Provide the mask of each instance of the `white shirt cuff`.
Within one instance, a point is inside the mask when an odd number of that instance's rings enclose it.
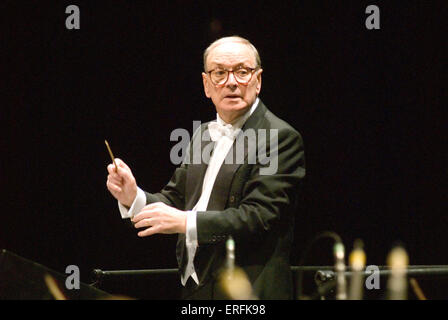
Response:
[[[189,211],[187,212],[186,231],[186,242],[187,246],[190,245],[197,246],[197,233],[196,222],[197,212],[195,211]]]
[[[137,214],[145,207],[146,203],[146,196],[143,190],[138,187],[137,188],[137,194],[130,208],[129,209],[119,202],[118,203],[119,209],[122,219],[131,218],[135,216]]]

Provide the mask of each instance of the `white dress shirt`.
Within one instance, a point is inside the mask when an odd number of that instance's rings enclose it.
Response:
[[[198,246],[196,223],[196,213],[199,211],[206,211],[215,180],[223,162],[233,144],[237,134],[251,114],[252,114],[258,105],[259,99],[257,98],[250,110],[235,121],[233,125],[225,123],[217,113],[217,123],[226,127],[230,135],[222,135],[215,143],[214,149],[211,157],[204,177],[202,191],[200,198],[192,210],[188,212],[186,224],[186,244],[188,256],[188,262],[184,273],[181,277],[181,281],[184,286],[190,276],[199,285],[199,280],[194,268],[193,260]],[[119,208],[122,218],[131,218],[140,212],[146,204],[146,197],[144,191],[138,188],[136,197],[133,203],[129,209],[118,202]]]

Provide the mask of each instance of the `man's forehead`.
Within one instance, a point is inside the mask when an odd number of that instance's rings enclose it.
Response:
[[[255,56],[252,50],[248,46],[243,43],[234,41],[232,42],[225,42],[214,47],[210,52],[208,58],[208,64],[240,64],[247,63],[254,64],[256,61]]]

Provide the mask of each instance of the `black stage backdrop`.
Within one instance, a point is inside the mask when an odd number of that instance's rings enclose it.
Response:
[[[413,1],[392,4],[388,1],[322,1],[209,3],[193,1],[157,2],[132,1],[6,1],[2,7],[1,38],[2,79],[1,120],[1,198],[0,247],[62,272],[72,263],[80,267],[82,281],[89,282],[92,268],[115,269],[176,268],[174,248],[177,236],[161,235],[141,239],[120,218],[116,202],[106,189],[106,166],[110,161],[103,139],[108,140],[115,154],[130,165],[140,187],[155,193],[167,183],[175,167],[170,161],[170,150],[177,143],[170,140],[170,133],[178,127],[193,131],[193,120],[208,121],[216,116],[213,104],[204,96],[201,77],[203,49],[220,36],[239,35],[250,39],[259,50],[264,71],[261,98],[270,109],[302,133],[306,147],[307,174],[302,207],[297,213],[296,235],[292,263],[297,265],[308,242],[321,231],[330,230],[339,233],[349,251],[357,237],[364,241],[368,264],[385,265],[388,251],[396,242],[402,243],[408,251],[411,264],[448,264],[446,193],[446,119],[442,111],[442,69],[446,61],[442,14],[446,11],[441,2]],[[306,264],[333,264],[331,243],[322,241],[311,249]],[[174,297],[177,283],[171,287],[163,284],[132,293],[137,296]],[[65,8],[71,4],[77,4],[81,11],[80,30],[67,30]],[[380,8],[381,30],[367,30],[365,8],[372,3]]]

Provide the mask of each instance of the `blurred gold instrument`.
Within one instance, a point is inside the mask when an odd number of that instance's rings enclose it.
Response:
[[[45,282],[50,292],[56,301],[57,300],[67,300],[67,299],[60,289],[56,281],[51,275],[47,274],[46,274],[44,280],[45,278]]]

